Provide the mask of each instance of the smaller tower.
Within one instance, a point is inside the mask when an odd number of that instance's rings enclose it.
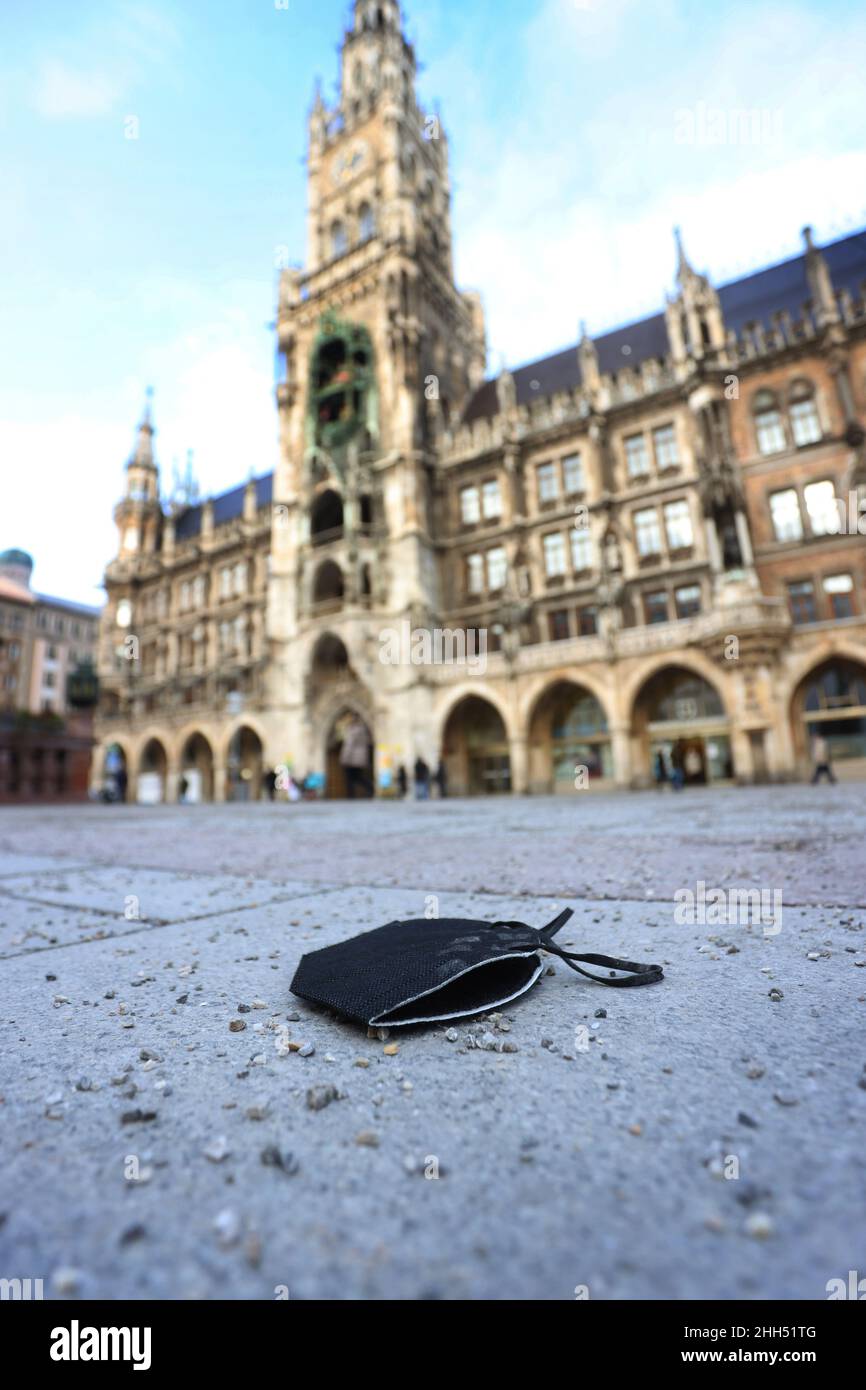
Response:
[[[161,518],[161,507],[159,497],[159,474],[153,451],[154,430],[151,417],[152,388],[148,388],[144,412],[138,428],[135,448],[126,466],[126,486],[125,495],[115,508],[114,517],[119,532],[118,559],[133,560],[137,555],[151,553],[157,548]]]
[[[669,339],[675,363],[681,364],[688,360],[697,361],[723,349],[725,345],[725,331],[719,298],[707,277],[696,272],[691,265],[685,251],[680,230],[677,226],[674,230],[677,254],[677,267],[676,278],[678,293],[667,298],[665,312]]]

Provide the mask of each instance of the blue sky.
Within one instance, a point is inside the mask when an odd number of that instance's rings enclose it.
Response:
[[[273,466],[275,446],[273,315],[276,259],[283,247],[298,261],[304,256],[306,114],[317,72],[331,94],[338,74],[336,47],[351,7],[338,0],[183,0],[42,0],[0,6],[0,316],[0,457],[3,471],[0,546],[19,545],[34,553],[36,588],[86,602],[99,602],[101,573],[115,546],[112,518],[146,385],[153,384],[157,450],[165,483],[191,447],[202,492],[215,492]],[[806,221],[826,240],[866,224],[866,11],[852,0],[732,0],[718,7],[701,0],[418,0],[403,7],[422,68],[419,87],[425,106],[438,100],[451,147],[457,283],[481,290],[487,311],[491,369],[530,360],[574,342],[582,318],[593,333],[660,309],[675,270],[671,226],[681,223],[692,262],[719,281],[796,253]],[[126,139],[129,116],[138,120],[138,139]],[[743,110],[758,113],[746,129],[736,119]]]

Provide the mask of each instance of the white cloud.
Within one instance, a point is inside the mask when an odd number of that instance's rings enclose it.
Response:
[[[43,61],[37,74],[32,99],[36,111],[46,118],[87,117],[104,114],[114,106],[120,94],[117,82],[97,71],[80,70],[61,60],[51,58]]]
[[[171,74],[174,56],[181,43],[180,32],[169,15],[148,5],[130,3],[115,5],[99,22],[76,36],[66,36],[59,51],[43,55],[38,62],[29,102],[37,112],[47,119],[85,118],[104,115],[156,74]]]
[[[441,87],[455,170],[455,251],[460,282],[482,291],[495,369],[501,353],[511,365],[531,360],[575,341],[583,317],[594,333],[661,310],[675,267],[672,224],[681,224],[692,261],[719,282],[798,252],[802,224],[813,223],[819,238],[828,239],[865,220],[866,134],[861,74],[866,56],[866,15],[839,15],[834,23],[796,2],[754,1],[707,13],[694,25],[685,6],[664,0],[650,7],[634,0],[548,0],[532,13],[518,38],[520,64],[504,116],[494,74],[479,73],[465,100],[459,75],[466,62],[464,34],[424,78],[432,90]],[[737,111],[765,112],[762,140],[680,143],[678,115],[701,105],[728,120],[730,133],[738,132]]]

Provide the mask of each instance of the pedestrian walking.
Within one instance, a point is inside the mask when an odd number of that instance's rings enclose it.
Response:
[[[440,799],[444,799],[447,794],[447,775],[444,760],[440,757],[436,771],[434,775],[434,780],[437,786]]]
[[[366,727],[361,719],[355,715],[351,721],[345,733],[340,751],[339,760],[344,770],[346,781],[346,789],[349,799],[354,799],[356,795],[367,796],[371,794],[368,771],[369,767],[370,741]]]
[[[678,739],[674,744],[671,751],[671,763],[672,767],[671,780],[672,789],[677,792],[682,790],[685,780],[685,753],[683,741]]]
[[[430,767],[420,755],[414,763],[415,800],[425,800],[430,798]]]
[[[408,788],[408,776],[404,765],[401,763],[398,768],[397,775],[397,781],[399,796],[402,800],[406,796]]]
[[[822,776],[826,776],[831,785],[836,783],[836,779],[832,769],[829,747],[826,739],[820,735],[816,735],[812,743],[812,753],[814,765],[814,771],[811,780],[812,785],[816,785]]]
[[[654,764],[654,779],[657,789],[662,790],[669,780],[667,767],[663,751],[658,749],[655,757]]]

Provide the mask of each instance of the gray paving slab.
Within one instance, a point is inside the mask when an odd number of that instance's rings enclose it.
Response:
[[[35,879],[40,875],[51,873],[59,868],[64,869],[87,866],[80,861],[71,863],[57,856],[5,852],[0,849],[0,881],[10,876],[28,875]]]
[[[0,891],[0,958],[49,950],[60,945],[78,944],[84,941],[114,935],[123,924],[112,921],[103,914],[74,911],[58,906],[50,906],[34,901],[7,896]],[[2,980],[0,980],[0,997],[2,997]],[[126,927],[137,925],[129,922]]]
[[[444,1026],[392,1031],[388,1044],[292,997],[288,987],[300,953],[429,907],[425,872],[404,887],[363,883],[233,911],[177,922],[123,937],[27,954],[0,967],[0,1213],[0,1272],[50,1279],[58,1271],[83,1296],[375,1299],[479,1298],[572,1299],[584,1284],[593,1298],[824,1298],[826,1282],[864,1264],[862,1226],[855,1221],[866,1179],[863,1026],[866,992],[864,912],[786,905],[777,936],[759,926],[682,924],[671,900],[580,900],[560,939],[580,947],[664,962],[666,982],[646,990],[612,991],[587,983],[560,964],[498,1020],[458,1021],[452,1042]],[[558,874],[538,856],[561,812],[558,802],[522,803],[520,830],[496,834],[503,803],[462,804],[464,879],[436,881],[439,912],[545,922],[564,897],[473,889],[481,869],[497,890],[507,884],[515,853],[536,856],[536,883]],[[343,808],[339,862],[360,853],[351,836],[364,840],[367,876],[391,879],[394,858],[386,841],[371,859],[365,822],[354,831]],[[332,1085],[341,1096],[317,1112],[306,1108],[307,1090]],[[432,833],[405,807],[406,835],[431,849]],[[514,1053],[469,1045],[487,1034]],[[236,809],[238,843],[248,843],[243,811]],[[288,1041],[314,1045],[310,1057],[287,1050]],[[480,865],[477,841],[498,846]],[[620,798],[635,814],[649,798]],[[595,869],[629,870],[613,856]]]
[[[44,904],[99,912],[122,926],[131,922],[163,922],[210,915],[235,908],[254,906],[258,903],[304,890],[305,885],[297,883],[271,883],[266,880],[216,874],[180,873],[150,869],[135,865],[109,867],[98,865],[84,868],[56,869],[33,878],[29,874],[13,875],[0,882],[0,912],[8,898],[26,899]]]

